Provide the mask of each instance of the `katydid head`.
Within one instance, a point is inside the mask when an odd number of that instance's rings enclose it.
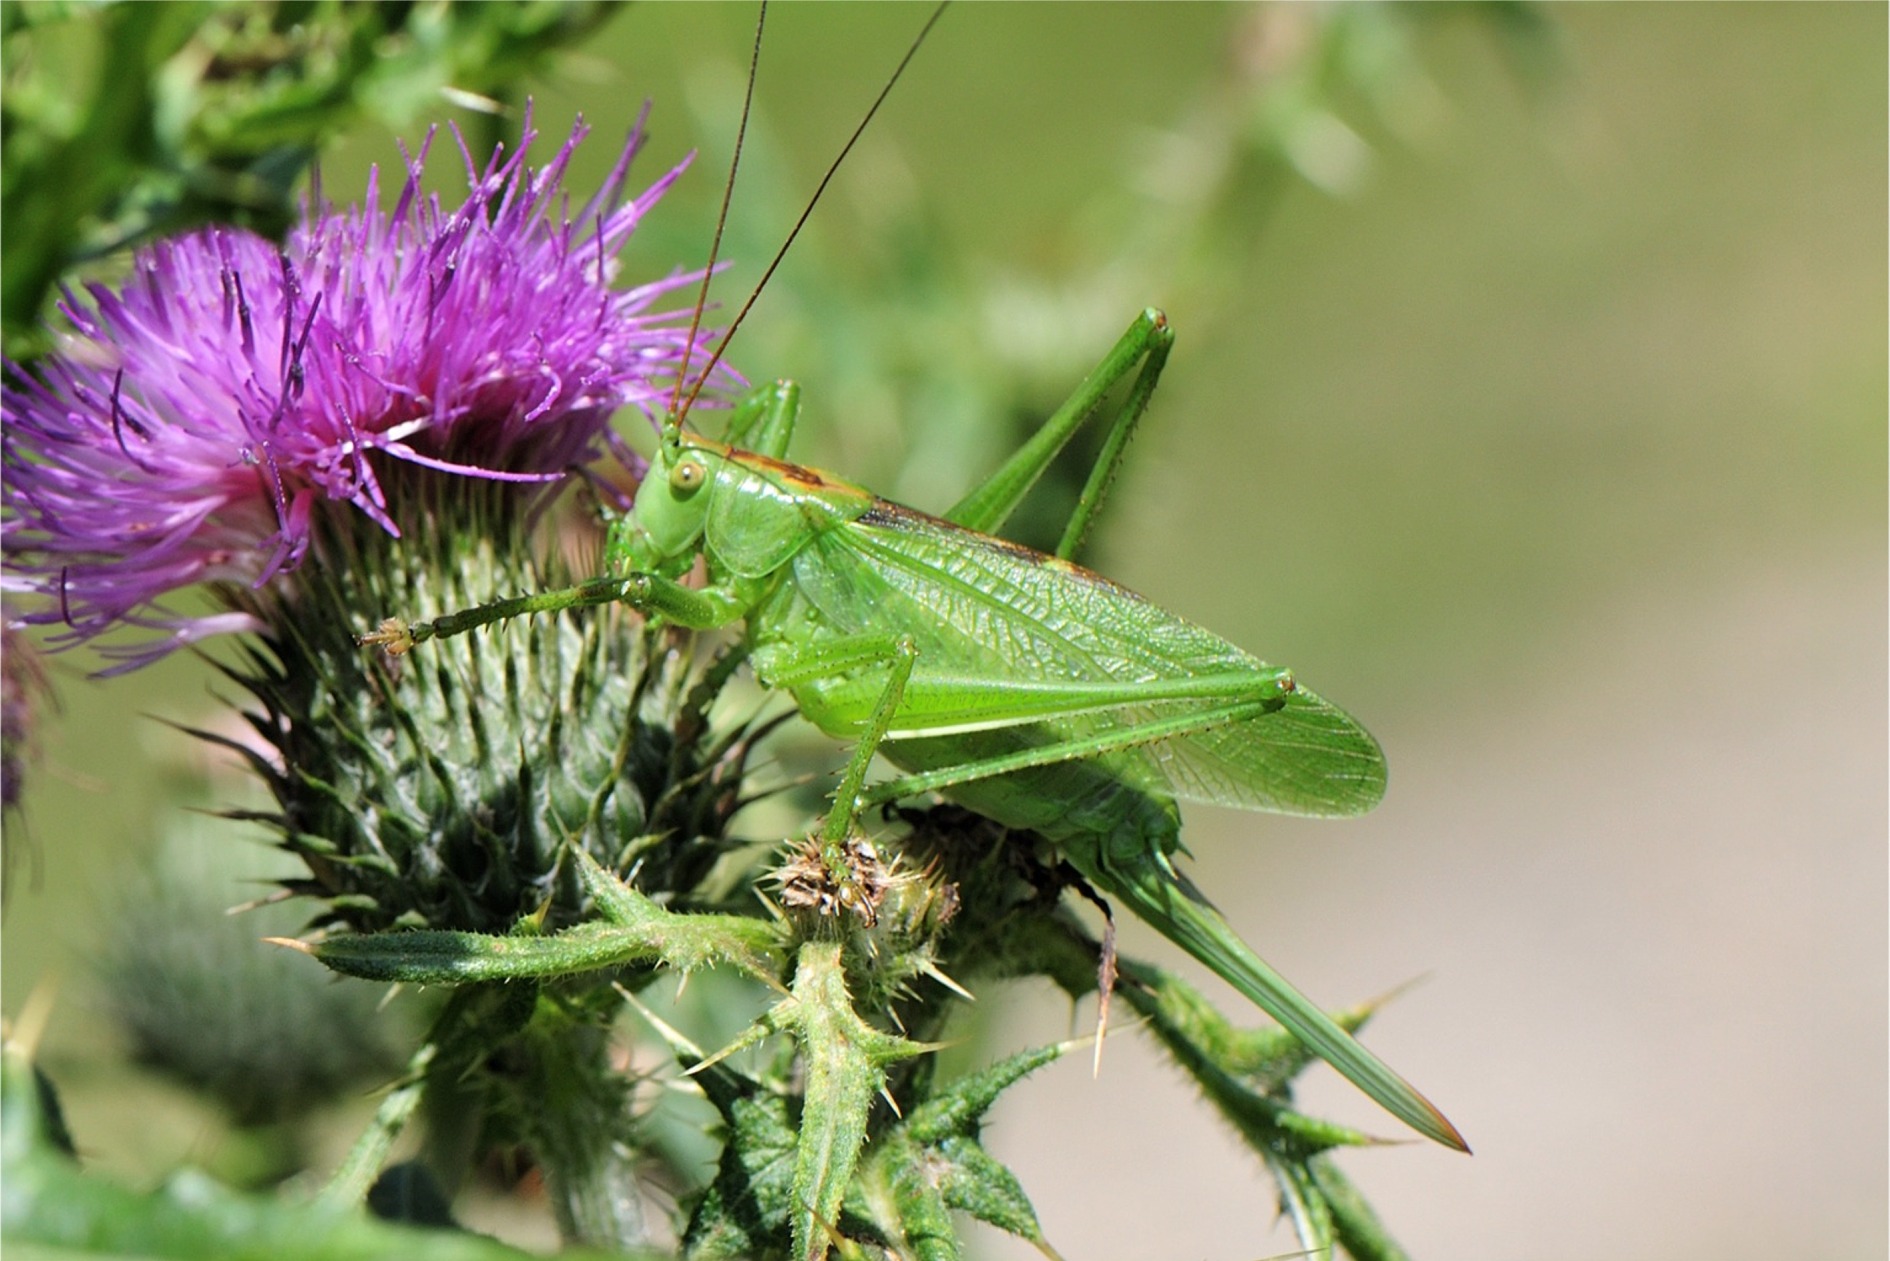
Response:
[[[613,572],[651,572],[673,577],[688,569],[700,549],[711,496],[709,492],[721,456],[684,431],[678,430],[673,444],[667,440],[659,444],[635,498],[632,511],[612,523],[606,547],[606,559]]]

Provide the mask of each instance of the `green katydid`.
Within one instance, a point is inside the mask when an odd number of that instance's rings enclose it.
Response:
[[[518,615],[619,602],[681,627],[710,630],[742,621],[753,668],[763,685],[788,691],[809,722],[855,745],[821,834],[823,864],[843,906],[855,890],[848,843],[862,811],[934,791],[1007,826],[1044,835],[1088,883],[1120,901],[1239,990],[1385,1108],[1427,1137],[1467,1152],[1465,1141],[1438,1109],[1258,957],[1171,861],[1181,842],[1177,798],[1301,815],[1350,816],[1370,810],[1384,794],[1385,762],[1377,742],[1347,714],[1297,684],[1290,671],[1264,663],[1072,561],[1163,371],[1174,337],[1162,313],[1148,309],[1069,399],[990,477],[939,519],[884,500],[841,478],[784,461],[798,414],[799,390],[789,381],[759,388],[735,404],[723,442],[686,430],[682,384],[630,511],[611,522],[603,575],[570,588],[504,600],[410,626],[393,619],[365,639],[397,651]],[[1054,556],[994,536],[1059,452],[1130,374],[1134,376]],[[941,2],[827,173],[830,180],[946,6]],[[711,369],[820,197],[818,190],[714,353]],[[866,774],[876,753],[909,773],[867,789]],[[707,581],[693,588],[679,581],[701,560]]]
[[[856,746],[821,837],[836,886],[848,882],[844,846],[860,812],[895,799],[936,792],[1008,826],[1043,834],[1091,886],[1120,901],[1239,990],[1393,1114],[1437,1142],[1468,1150],[1455,1128],[1433,1105],[1253,953],[1171,861],[1181,841],[1177,798],[1301,815],[1350,816],[1371,809],[1383,795],[1386,767],[1377,742],[1349,716],[1271,666],[1071,561],[1164,365],[1174,337],[1161,313],[1145,310],[1075,394],[998,471],[940,518],[894,504],[840,478],[784,461],[798,410],[798,388],[786,381],[754,390],[732,408],[727,443],[693,433],[672,415],[629,512],[613,522],[605,554],[609,574],[569,588],[506,600],[411,626],[391,622],[372,638],[397,650],[517,615],[619,601],[681,627],[708,629],[743,622],[753,670],[766,687],[786,690],[813,725]],[[1135,375],[1056,554],[1045,555],[993,536],[1057,453],[1131,372]],[[908,774],[867,788],[864,783],[875,752]],[[707,579],[700,587],[680,582],[700,559]]]

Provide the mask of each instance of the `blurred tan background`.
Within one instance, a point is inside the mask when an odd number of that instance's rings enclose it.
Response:
[[[1191,810],[1196,875],[1263,955],[1334,1006],[1425,977],[1378,1018],[1367,1040],[1446,1108],[1478,1150],[1472,1160],[1408,1145],[1345,1159],[1413,1255],[1440,1260],[1881,1258],[1886,1253],[1886,11],[1873,5],[1556,7],[1520,42],[1461,10],[1382,15],[1341,42],[1354,72],[1324,94],[1282,98],[1333,13],[1193,6],[964,6],[948,14],[735,351],[745,372],[803,380],[809,457],[934,511],[949,504],[1009,436],[949,420],[1018,426],[1054,405],[1143,303],[1167,308],[1181,341],[1090,559],[1115,577],[1300,675],[1364,719],[1388,748],[1393,784],[1384,808],[1343,825]],[[96,688],[61,672],[65,711],[19,828],[5,926],[5,1008],[53,977],[61,999],[51,1038],[75,1118],[109,1167],[148,1174],[216,1143],[210,1124],[101,1056],[85,966],[102,891],[149,839],[169,735],[139,713],[200,718],[212,683],[201,666],[177,662]],[[992,1127],[1066,1258],[1256,1258],[1291,1250],[1261,1169],[1127,1030],[1112,1040],[1100,1082],[1072,1059],[1018,1088]],[[632,251],[632,268],[697,257],[718,183],[752,13],[744,7],[630,8],[539,94],[541,126],[556,135],[580,105],[599,130],[584,188],[646,96],[655,106],[648,177],[694,142],[705,160]],[[774,12],[762,72],[758,145],[737,197],[735,300],[920,20],[920,7],[795,5]],[[991,997],[1004,1045],[1059,1037],[1088,1023],[1048,991]],[[332,196],[349,196],[388,141],[363,136],[324,171]],[[1370,1129],[1392,1128],[1326,1073],[1307,1101]],[[980,1233],[983,1256],[1035,1255]],[[1172,964],[1173,951],[1142,936],[1129,945]],[[992,417],[989,394],[1024,400]]]

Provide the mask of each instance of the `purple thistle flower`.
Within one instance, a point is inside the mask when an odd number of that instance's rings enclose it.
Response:
[[[43,603],[16,620],[66,626],[51,644],[71,647],[122,624],[163,632],[163,638],[104,648],[126,670],[209,634],[258,628],[248,613],[184,617],[163,606],[166,595],[203,581],[262,585],[303,561],[316,517],[348,504],[397,536],[384,479],[396,463],[497,480],[548,482],[596,454],[612,414],[627,405],[660,412],[682,363],[689,311],[651,311],[658,297],[701,276],[677,273],[638,288],[610,290],[616,252],[683,168],[671,170],[639,196],[625,197],[629,162],[642,141],[638,126],[602,189],[571,219],[560,183],[585,129],[581,123],[547,166],[525,165],[530,119],[518,154],[496,154],[482,171],[460,142],[471,191],[452,211],[419,190],[429,144],[405,158],[406,178],[391,214],[380,209],[376,175],[359,210],[314,209],[284,248],[239,228],[209,228],[141,250],[123,287],[89,286],[89,309],[68,292],[61,306],[74,331],[32,374],[7,364],[3,414],[5,590],[37,593]]]

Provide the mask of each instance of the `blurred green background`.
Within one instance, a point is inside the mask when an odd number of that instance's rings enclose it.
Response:
[[[945,508],[1021,429],[1054,406],[1143,304],[1167,310],[1180,343],[1089,559],[1116,578],[1300,675],[1367,721],[1389,751],[1393,787],[1381,811],[1348,825],[1191,811],[1197,877],[1269,960],[1335,1006],[1425,975],[1367,1038],[1453,1115],[1479,1152],[1473,1160],[1408,1147],[1357,1154],[1347,1164],[1414,1255],[1437,1258],[1877,1258],[1885,1254],[1886,10],[1862,5],[1551,6],[1542,29],[1458,8],[963,5],[946,16],[735,345],[749,376],[794,375],[807,390],[802,455],[923,508]],[[186,660],[99,685],[56,663],[62,705],[9,846],[3,997],[9,1016],[42,984],[59,998],[47,1053],[95,1162],[146,1179],[225,1140],[186,1098],[124,1069],[105,1032],[92,973],[116,881],[167,826],[179,739],[147,715],[201,722],[213,709],[211,674]],[[1098,1082],[1073,1061],[1017,1090],[993,1130],[1067,1257],[1254,1256],[1287,1250],[1263,1176],[1153,1054],[1116,1037]],[[746,6],[627,7],[534,89],[541,131],[556,138],[579,108],[598,131],[571,184],[588,190],[646,98],[653,103],[646,180],[695,145],[704,156],[631,247],[632,274],[699,264],[723,171],[753,18]],[[794,4],[771,13],[749,161],[737,190],[722,303],[736,304],[926,12],[922,7]],[[1063,1036],[1073,1019],[1058,996],[1027,990],[998,999],[1006,1043]],[[363,132],[323,161],[328,195],[347,201],[392,143]],[[1313,1102],[1370,1129],[1371,1109],[1326,1075]],[[232,880],[264,870],[260,849],[230,844]],[[1029,1255],[985,1234],[986,1256]],[[442,143],[436,186],[455,187]]]

